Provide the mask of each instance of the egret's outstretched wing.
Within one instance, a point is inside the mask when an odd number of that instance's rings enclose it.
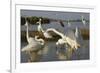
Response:
[[[53,36],[51,32],[47,32],[47,31],[43,33],[46,38],[53,38]]]
[[[50,28],[48,29],[43,33],[46,38],[53,38],[55,36],[59,36],[60,38],[60,35],[56,33]]]
[[[48,32],[50,34],[51,33],[53,35],[57,35],[63,38],[64,35],[55,29],[54,28],[50,28],[45,31]]]

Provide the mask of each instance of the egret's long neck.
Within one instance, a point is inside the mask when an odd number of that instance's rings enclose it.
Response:
[[[43,33],[44,31],[42,27],[41,22],[39,23],[40,29]]]
[[[54,32],[63,38],[65,38],[64,34],[63,34],[59,32],[53,28],[49,28],[51,29],[48,29],[48,31],[53,31]]]
[[[79,31],[78,33],[78,28],[76,27],[75,31],[75,35],[78,39],[78,35]]]
[[[37,35],[36,37],[35,35],[35,40],[39,42],[40,42],[41,45],[44,45],[45,43],[43,39],[38,39]]]

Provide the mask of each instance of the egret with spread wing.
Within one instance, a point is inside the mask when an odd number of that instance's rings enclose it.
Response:
[[[43,29],[41,25],[41,19],[38,20],[40,21],[36,23],[39,23],[38,28],[39,33],[40,32],[44,32],[43,33],[46,38],[50,38],[48,37],[52,38],[52,34],[51,36],[48,32],[52,31],[53,32],[61,37],[61,39],[57,40],[59,41],[55,43],[57,44],[60,43],[58,44],[64,43],[68,44],[70,47],[74,49],[74,48],[77,49],[79,45],[76,41],[71,39],[71,38],[66,36],[63,34],[59,32],[55,29],[54,28],[50,28],[45,31]],[[64,41],[62,42],[58,40],[60,40]]]
[[[77,50],[80,46],[81,45],[77,43],[76,39],[72,39],[72,38],[67,36],[53,28],[49,28],[48,31],[51,31],[60,36],[62,38],[58,39],[57,43],[56,41],[56,46],[60,46],[64,48],[61,48],[56,50],[58,51],[56,52],[58,56],[59,59],[63,59],[61,58],[66,59],[70,59],[71,56],[73,51]],[[65,54],[64,50],[62,54],[61,52],[61,49],[62,49],[63,51],[65,46],[66,52]],[[73,33],[73,35],[74,35],[74,34]],[[75,37],[74,36],[74,38],[75,38]],[[60,50],[60,51],[59,52],[59,50]]]
[[[61,33],[55,29],[53,28],[49,28],[48,31],[52,31],[58,35],[62,37],[56,42],[56,45],[63,44],[69,45],[71,48],[76,49],[80,46],[76,41],[77,40],[74,40],[69,37],[68,37],[62,33]]]

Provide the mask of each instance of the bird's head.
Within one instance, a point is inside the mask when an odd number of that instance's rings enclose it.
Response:
[[[23,25],[28,26],[28,21],[26,16],[25,19],[25,24]]]
[[[42,20],[40,17],[39,21],[41,22]]]

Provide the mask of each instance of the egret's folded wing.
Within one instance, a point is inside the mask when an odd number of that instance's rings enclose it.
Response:
[[[55,29],[54,28],[50,28],[46,30],[46,32],[53,36],[57,35],[57,36],[61,37],[62,33],[61,33]],[[58,33],[59,33],[59,34],[58,35]]]

